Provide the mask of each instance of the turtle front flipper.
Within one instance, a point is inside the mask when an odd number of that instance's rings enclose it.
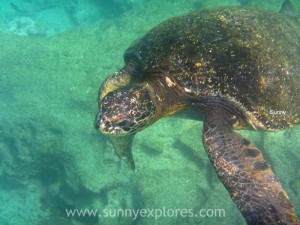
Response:
[[[110,135],[109,138],[110,140],[113,145],[115,151],[119,158],[125,161],[130,169],[134,171],[135,169],[135,165],[132,154],[131,147],[135,134],[131,134],[129,135],[124,136],[120,136]]]
[[[104,96],[106,96],[108,93],[113,91],[121,87],[126,86],[133,83],[138,81],[139,79],[138,75],[142,76],[137,73],[137,68],[136,70],[135,65],[132,61],[132,63],[129,63],[126,65],[120,70],[116,72],[105,80],[100,87],[98,94],[99,100],[102,100]]]
[[[234,132],[231,124],[224,110],[216,109],[212,109],[205,114],[203,137],[204,146],[215,169],[220,179],[230,194],[233,200],[243,215],[248,224],[255,225],[291,225],[299,224],[293,205],[280,183],[272,171],[269,164],[264,160],[260,151],[247,140],[240,135]]]

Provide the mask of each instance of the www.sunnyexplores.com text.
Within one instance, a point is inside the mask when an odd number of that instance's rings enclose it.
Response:
[[[189,209],[175,209],[163,207],[164,208],[149,209],[151,208],[133,209],[105,209],[101,210],[97,209],[67,209],[65,210],[68,217],[101,217],[105,218],[124,217],[129,217],[134,220],[140,217],[151,217],[157,219],[163,217],[225,217],[225,209],[201,209],[197,210]]]

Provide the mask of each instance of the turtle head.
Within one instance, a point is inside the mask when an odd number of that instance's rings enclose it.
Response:
[[[156,108],[154,103],[149,92],[147,85],[143,86],[133,86],[123,87],[113,91],[104,96],[100,102],[99,107],[99,112],[96,118],[95,127],[100,131],[105,134],[112,135],[126,135],[138,132],[153,123],[153,119],[155,114],[155,110]]]

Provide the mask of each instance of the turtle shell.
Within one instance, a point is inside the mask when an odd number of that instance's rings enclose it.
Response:
[[[234,103],[245,115],[254,128],[273,129],[279,129],[291,126],[300,122],[300,26],[294,18],[283,14],[263,10],[235,7],[199,11],[174,18],[160,24],[134,43],[125,51],[124,58],[126,64],[134,62],[138,70],[143,76],[148,77],[158,73],[173,77],[177,84],[190,99],[196,100],[202,97],[222,97],[229,103]]]

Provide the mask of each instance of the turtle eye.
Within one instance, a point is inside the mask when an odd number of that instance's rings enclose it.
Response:
[[[129,121],[130,120],[122,120],[124,121],[113,123],[114,127],[115,126],[123,127],[128,125]]]

